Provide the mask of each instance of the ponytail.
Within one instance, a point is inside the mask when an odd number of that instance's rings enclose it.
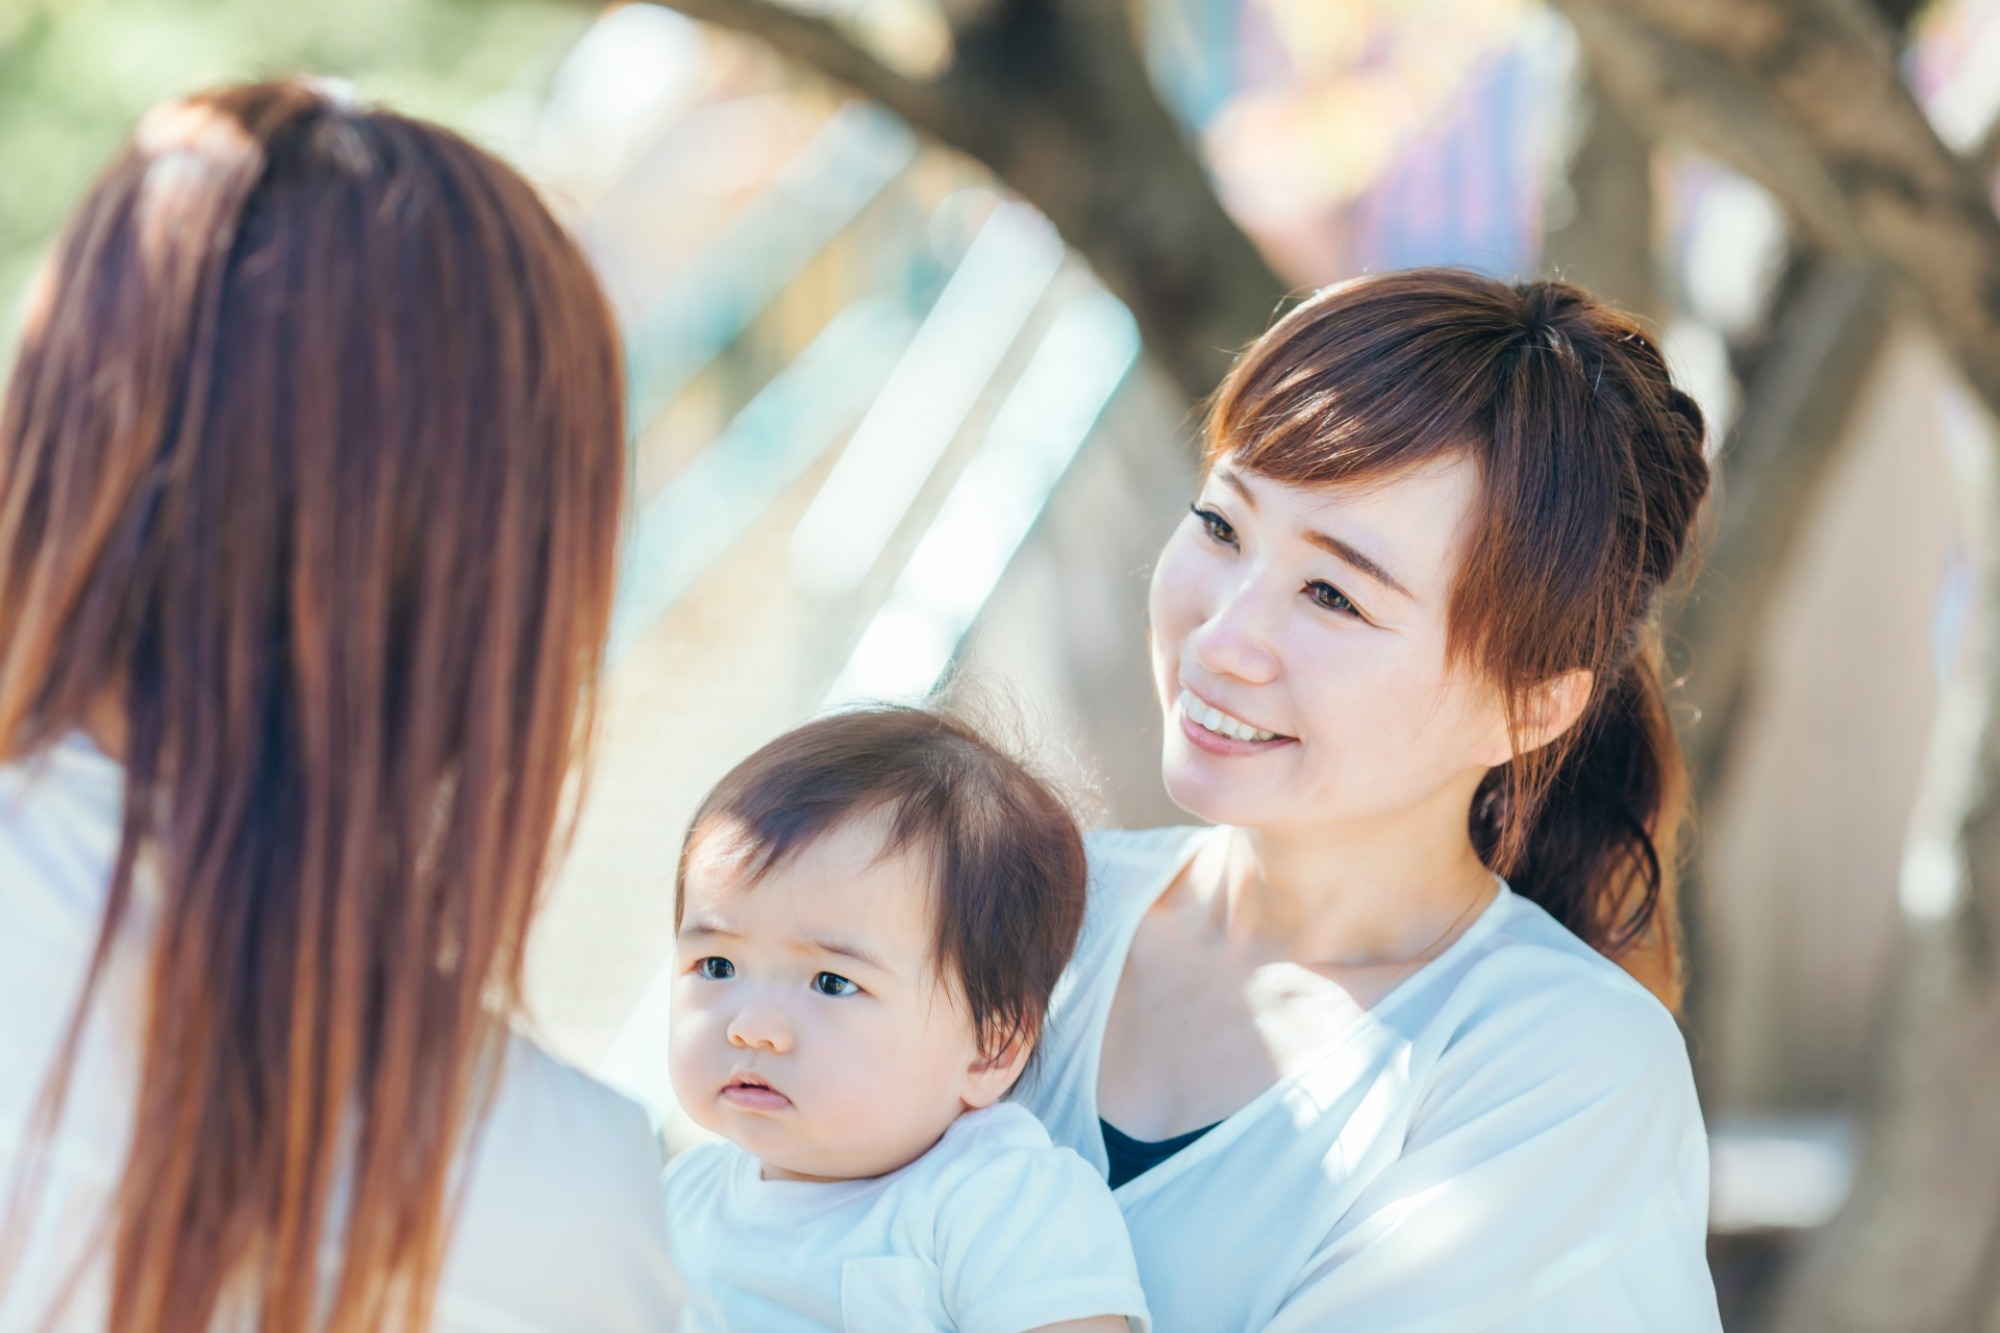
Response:
[[[1540,798],[1527,813],[1521,848],[1509,866],[1497,863],[1503,836],[1529,791],[1516,763],[1493,769],[1475,797],[1471,814],[1472,840],[1484,860],[1507,878],[1513,890],[1542,907],[1576,935],[1626,968],[1669,1007],[1678,1009],[1684,986],[1676,900],[1679,839],[1687,815],[1688,785],[1684,760],[1667,711],[1658,645],[1650,636],[1601,691],[1594,707],[1558,756]]]

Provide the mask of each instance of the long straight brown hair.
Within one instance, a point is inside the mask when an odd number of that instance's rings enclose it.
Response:
[[[161,899],[134,1135],[112,1222],[110,1326],[124,1333],[206,1333],[224,1313],[265,1331],[425,1325],[450,1221],[450,1170],[490,1092],[537,890],[568,821],[609,610],[623,482],[622,378],[612,317],[584,259],[526,184],[499,161],[448,132],[287,80],[208,92],[152,110],[85,197],[40,276],[0,415],[0,755],[23,758],[84,727],[113,746],[127,776],[123,834],[90,978],[93,987],[143,876]],[[42,1102],[42,1140],[57,1126],[89,989]]]
[[[1667,711],[1657,624],[1660,596],[1690,546],[1709,481],[1701,410],[1672,380],[1656,342],[1633,320],[1559,281],[1505,283],[1463,270],[1429,268],[1366,277],[1329,289],[1284,317],[1240,359],[1212,401],[1206,452],[1282,482],[1310,486],[1382,477],[1444,455],[1469,455],[1479,468],[1483,493],[1449,613],[1451,651],[1501,687],[1516,723],[1536,686],[1576,669],[1590,673],[1593,689],[1582,719],[1560,738],[1490,771],[1469,812],[1471,838],[1487,865],[1675,1007],[1682,993],[1674,882],[1688,794],[1683,757]]]

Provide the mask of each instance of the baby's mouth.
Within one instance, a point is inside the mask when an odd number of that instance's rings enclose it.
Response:
[[[732,1075],[721,1091],[722,1100],[741,1109],[757,1111],[772,1111],[784,1109],[791,1105],[790,1100],[761,1077],[750,1072],[739,1072]]]

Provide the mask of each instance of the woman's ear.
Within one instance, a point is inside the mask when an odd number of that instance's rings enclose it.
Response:
[[[982,1109],[1001,1100],[1018,1080],[1033,1050],[1033,1039],[1018,1037],[1008,1041],[995,1052],[979,1054],[967,1068],[967,1077],[961,1098],[967,1110]]]
[[[1539,749],[1562,736],[1580,720],[1591,699],[1594,677],[1592,672],[1580,668],[1560,674],[1529,689],[1524,696],[1513,734],[1513,755],[1520,755]]]

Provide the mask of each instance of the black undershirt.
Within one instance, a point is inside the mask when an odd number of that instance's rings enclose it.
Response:
[[[1163,1162],[1217,1126],[1213,1124],[1170,1138],[1152,1142],[1135,1139],[1125,1134],[1100,1117],[1099,1124],[1108,1160],[1108,1185],[1115,1189]]]

